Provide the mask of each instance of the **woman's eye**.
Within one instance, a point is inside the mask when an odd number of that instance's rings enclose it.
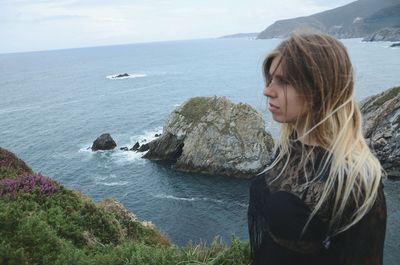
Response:
[[[289,84],[282,78],[278,77],[274,77],[272,81],[276,84],[279,85],[284,85]]]
[[[267,81],[267,86],[268,86],[272,84],[274,84],[278,86],[284,86],[289,84],[290,83],[281,77],[279,76],[273,76],[275,77],[268,78]]]

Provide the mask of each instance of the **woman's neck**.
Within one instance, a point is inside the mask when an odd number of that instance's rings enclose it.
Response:
[[[306,132],[304,128],[305,127],[299,126],[295,128],[297,135],[298,140],[305,145],[315,146],[319,146],[319,144],[312,138],[310,134],[305,135]]]

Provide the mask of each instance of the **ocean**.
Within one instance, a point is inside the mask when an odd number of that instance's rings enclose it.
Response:
[[[281,40],[217,39],[163,42],[9,54],[0,54],[0,146],[13,152],[35,170],[53,178],[67,187],[81,191],[98,201],[111,196],[121,202],[141,219],[153,222],[157,228],[167,234],[176,245],[185,245],[190,239],[194,242],[208,242],[218,236],[228,243],[233,235],[247,241],[248,181],[219,176],[183,173],[175,171],[173,164],[144,160],[139,153],[120,151],[121,147],[153,139],[156,133],[161,133],[164,123],[172,111],[190,97],[199,96],[224,96],[236,103],[243,102],[250,104],[264,115],[267,128],[276,138],[279,126],[272,121],[266,107],[266,101],[262,94],[263,82],[261,67],[265,57]],[[356,79],[356,99],[360,100],[400,84],[400,48],[390,48],[390,42],[363,43],[360,38],[342,40],[348,49],[353,63]],[[385,264],[393,264],[400,259],[399,248],[400,216],[400,182],[387,182],[385,187],[389,210],[388,228],[385,255]],[[110,133],[118,145],[114,151],[92,152],[87,149],[98,136],[106,132]],[[130,73],[130,78],[112,78],[123,73]]]

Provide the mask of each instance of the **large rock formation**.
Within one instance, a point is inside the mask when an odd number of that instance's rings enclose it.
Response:
[[[91,146],[92,151],[103,150],[110,150],[115,148],[116,147],[116,143],[115,142],[109,133],[104,133],[96,139],[93,143],[92,148]]]
[[[389,178],[396,179],[400,179],[400,87],[395,87],[378,95],[372,96],[364,100],[360,104],[364,119],[364,134],[371,148],[377,156],[387,173]]]
[[[246,178],[258,173],[265,165],[270,157],[273,146],[273,140],[270,134],[266,132],[262,116],[247,104],[234,104],[224,97],[196,97],[190,99],[172,112],[164,127],[161,137],[149,143],[149,151],[143,157],[155,160],[176,160],[176,168],[183,171],[198,172]]]

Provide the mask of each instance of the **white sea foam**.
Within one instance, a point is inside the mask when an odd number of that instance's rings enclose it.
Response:
[[[137,142],[141,143],[139,144],[147,143],[157,138],[156,136],[155,138],[155,134],[159,134],[163,132],[162,131],[163,128],[161,126],[150,130],[148,130],[144,131],[143,133],[139,135],[135,135],[130,137],[130,143],[132,146]]]
[[[91,146],[93,144],[89,143],[85,145],[79,149],[79,152],[90,153],[92,153]]]
[[[96,174],[94,177],[94,178],[96,182],[100,181],[104,181],[110,179],[115,179],[118,177],[115,174],[105,175]]]
[[[209,201],[215,203],[221,204],[232,203],[244,208],[248,207],[248,205],[243,203],[237,202],[226,202],[222,200],[209,198],[207,197],[192,197],[188,198],[184,197],[177,197],[172,195],[160,194],[155,194],[157,195],[152,195],[156,198],[164,199],[168,199],[182,201]]]
[[[141,73],[119,73],[115,74],[106,76],[106,78],[112,80],[123,79],[138,78],[142,77],[146,77],[148,75]],[[126,74],[128,75],[125,75]]]
[[[246,208],[250,205],[247,204],[238,202],[234,202],[235,204],[241,207]]]
[[[119,150],[118,150],[112,154],[112,158],[114,162],[121,165],[126,164],[133,162],[138,163],[136,162],[141,162],[145,163],[145,160],[142,159],[142,156],[148,152],[125,151]],[[126,144],[122,144],[121,146],[126,146],[129,150],[137,141],[141,145],[149,142],[155,139],[156,139],[155,134],[160,134],[162,130],[162,127],[157,127],[157,128],[149,130],[144,131],[143,133],[139,135],[135,135],[130,137],[130,142]]]
[[[160,194],[154,195],[155,198],[165,199],[169,199],[183,201],[197,201],[200,199],[198,198],[191,198],[177,197],[170,195]]]
[[[115,182],[99,182],[95,183],[98,184],[108,186],[124,186],[128,184],[130,182],[126,181],[117,181]]]
[[[107,176],[98,175],[94,177],[96,182],[101,181],[103,181],[107,179],[109,177]]]
[[[130,164],[133,162],[137,163],[138,162],[145,162],[142,160],[142,156],[146,153],[145,152],[141,152],[129,151],[118,150],[118,151],[112,154],[112,160],[117,164],[121,165]]]
[[[126,146],[129,150],[137,141],[142,145],[156,139],[155,134],[160,134],[162,131],[162,127],[156,127],[156,128],[149,130],[144,131],[141,135],[135,135],[130,137],[130,143],[124,143],[113,149],[110,155],[110,160],[115,163],[121,165],[130,164],[133,162],[137,163],[140,162],[145,163],[145,160],[142,159],[142,156],[147,152],[142,152],[128,151],[120,150],[121,147]],[[91,143],[88,143],[81,145],[78,152],[80,153],[93,154],[95,153],[91,149]],[[108,153],[109,151],[98,150],[96,153]]]

